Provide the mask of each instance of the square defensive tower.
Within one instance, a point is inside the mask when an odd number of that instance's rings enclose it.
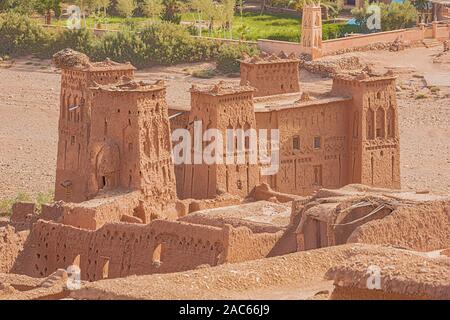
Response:
[[[191,88],[191,103],[192,107],[189,117],[189,129],[191,133],[192,140],[202,139],[201,151],[197,150],[192,142],[191,162],[195,162],[195,156],[200,157],[200,163],[194,163],[177,166],[178,188],[178,195],[182,198],[191,198],[200,199],[213,198],[221,192],[225,192],[243,197],[247,196],[250,192],[259,182],[259,166],[249,162],[250,137],[237,134],[238,130],[246,131],[250,129],[256,129],[256,122],[253,107],[253,98],[254,88],[250,86],[238,86],[220,82],[216,85],[200,87],[195,85]],[[207,164],[202,157],[202,153],[213,139],[209,142],[205,141],[205,133],[210,129],[216,129],[223,138],[223,157],[212,164]],[[201,124],[200,138],[194,128],[196,124]],[[243,161],[238,164],[238,150],[242,150]],[[231,158],[230,164],[225,158],[228,150],[233,150],[229,154]],[[232,139],[227,139],[227,130],[231,130],[233,134]]]
[[[278,56],[273,54],[272,55],[262,54],[258,56],[248,57],[242,60],[241,61],[241,86],[249,85],[257,89],[254,94],[255,97],[266,96],[290,93],[296,93],[300,91],[299,80],[299,64],[300,60],[296,58],[294,54],[287,56],[282,52]]]
[[[349,170],[351,182],[380,187],[400,188],[400,149],[398,119],[398,109],[396,95],[395,77],[391,71],[383,75],[375,73],[371,68],[367,67],[361,72],[336,75],[333,80],[333,93],[343,95],[352,96],[353,100],[349,116],[350,130],[349,135],[350,139],[351,161]]]

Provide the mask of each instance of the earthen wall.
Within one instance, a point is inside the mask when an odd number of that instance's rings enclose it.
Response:
[[[348,131],[349,122],[348,111],[352,102],[348,100],[308,105],[267,112],[256,113],[258,128],[271,128],[278,127],[280,135],[280,169],[277,176],[267,179],[272,188],[280,192],[301,195],[309,195],[313,191],[325,186],[332,188],[338,188],[348,183],[347,172],[347,166],[349,154],[348,145]]]
[[[413,206],[407,206],[401,207],[396,210],[390,215],[380,220],[371,221],[357,228],[351,235],[348,240],[349,243],[359,242],[371,244],[388,244],[395,245],[418,251],[430,251],[448,248],[450,241],[450,202],[436,202],[434,203],[424,204]]]
[[[94,281],[109,278],[117,278],[137,274],[168,273],[189,270],[205,265],[214,266],[227,262],[239,262],[254,259],[265,258],[282,234],[254,234],[246,227],[234,228],[228,225],[221,228],[211,226],[161,220],[155,220],[146,225],[140,225],[123,223],[108,224],[95,231],[82,229],[40,220],[34,225],[30,235],[25,243],[12,268],[12,272],[33,277],[44,277],[59,269],[65,269],[75,264],[80,267],[82,280]]]

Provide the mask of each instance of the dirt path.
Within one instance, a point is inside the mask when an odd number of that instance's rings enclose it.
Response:
[[[59,75],[50,65],[49,61],[29,59],[19,59],[10,68],[0,67],[0,199],[14,197],[20,190],[33,195],[53,189],[56,160],[58,108],[59,102]],[[399,84],[407,89],[399,91],[402,186],[407,189],[428,189],[440,192],[450,192],[450,95],[445,97],[449,88],[442,88],[438,96],[429,94],[426,99],[416,100],[416,95],[420,93],[424,86],[423,79],[419,77],[436,68],[429,61],[440,48],[427,49],[418,48],[396,53],[390,53],[385,51],[358,53],[363,59],[374,63],[379,66],[391,67],[400,73]],[[168,82],[168,102],[171,107],[186,108],[190,105],[189,89],[193,83],[208,83],[222,79],[236,81],[240,80],[221,77],[211,79],[199,79],[191,77],[186,71],[193,68],[208,67],[208,63],[154,68],[137,72],[137,78],[141,80],[152,80],[162,78]],[[301,73],[302,88],[315,93],[319,93],[329,90],[332,81],[305,73]],[[437,67],[441,73],[443,67]]]

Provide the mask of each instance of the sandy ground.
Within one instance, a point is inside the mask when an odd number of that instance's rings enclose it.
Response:
[[[12,197],[21,191],[34,195],[40,192],[46,192],[54,188],[56,157],[59,93],[59,74],[50,66],[50,62],[28,58],[17,60],[10,66],[3,65],[0,69],[0,199]],[[437,192],[450,192],[450,94],[450,88],[442,87],[436,95],[425,88],[424,75],[435,72],[448,72],[450,78],[450,67],[432,65],[432,57],[442,49],[438,47],[429,49],[421,48],[410,49],[397,53],[392,53],[384,51],[357,53],[365,61],[373,63],[378,67],[392,68],[399,73],[398,91],[400,119],[402,187],[406,189],[427,189]],[[168,82],[168,94],[167,99],[170,106],[182,109],[188,108],[190,103],[189,89],[193,83],[208,83],[222,79],[230,80],[238,82],[238,79],[219,77],[207,80],[194,78],[188,74],[187,69],[209,67],[208,63],[155,68],[139,71],[136,77],[140,80],[153,80],[163,78]],[[303,72],[301,77],[302,87],[312,93],[322,93],[329,90],[332,81]],[[425,93],[427,97],[419,100],[415,98],[421,93]]]
[[[355,272],[354,281],[366,283],[366,270],[373,265],[379,266],[386,281],[391,281],[389,289],[402,291],[407,287],[410,294],[415,294],[426,288],[438,295],[447,292],[450,281],[450,275],[446,270],[450,263],[449,259],[444,257],[431,259],[415,252],[388,247],[357,244],[331,247],[308,251],[299,252],[284,256],[233,264],[227,264],[215,267],[169,274],[141,276],[104,280],[85,284],[81,290],[72,292],[71,297],[78,299],[134,299],[153,300],[192,299],[196,300],[213,299],[231,300],[240,299],[294,300],[311,299],[316,300],[328,298],[334,287],[335,274],[344,269],[344,275]],[[334,268],[333,273],[329,273],[330,268]]]

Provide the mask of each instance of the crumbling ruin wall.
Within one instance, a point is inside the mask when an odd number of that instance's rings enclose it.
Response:
[[[393,210],[389,208],[378,209],[378,205],[374,204],[373,205],[357,208],[352,209],[348,211],[340,212],[337,216],[333,226],[334,240],[334,245],[340,245],[348,243],[348,240],[352,233],[359,227],[365,224],[369,221],[379,220],[389,215]]]
[[[291,194],[278,192],[273,190],[267,183],[263,183],[255,187],[250,194],[249,197],[255,201],[264,201],[262,200],[276,202],[285,203],[293,201],[303,201],[307,198]]]
[[[234,228],[226,224],[225,228],[226,234],[225,242],[226,252],[225,258],[227,263],[235,263],[267,257],[274,247],[275,244],[280,240],[283,235],[284,231],[280,231],[276,233],[265,233],[253,234],[251,230],[246,227]]]
[[[16,232],[15,228],[11,226],[8,226],[0,228],[0,273],[9,273],[17,257],[22,249],[25,242],[29,233],[28,231]]]
[[[427,203],[414,206],[409,205],[401,207],[396,210],[390,215],[380,220],[371,221],[357,228],[348,239],[349,243],[358,242],[372,244],[389,244],[403,247],[419,251],[429,251],[448,248],[450,241],[450,201],[440,202]]]
[[[346,244],[351,234],[360,226],[370,221],[384,218],[393,211],[388,207],[381,207],[377,203],[376,199],[369,197],[351,197],[347,199],[343,198],[339,199],[328,198],[324,203],[311,202],[302,207],[293,210],[293,218],[297,223],[297,251],[310,250],[325,247]]]
[[[235,228],[244,227],[249,229],[253,233],[276,233],[280,231],[285,229],[285,227],[281,227],[270,224],[264,223],[260,223],[253,221],[249,221],[244,219],[231,217],[227,218],[209,217],[207,213],[203,215],[199,215],[194,213],[180,219],[180,221],[195,224],[208,225],[221,228],[225,226],[225,225],[229,225]]]
[[[352,56],[333,56],[310,61],[302,61],[301,67],[312,73],[327,76],[331,76],[345,71],[362,69],[364,67],[360,60],[358,56]]]
[[[202,210],[210,209],[229,206],[241,204],[242,200],[239,196],[232,195],[228,193],[223,193],[212,199],[202,199],[204,200],[189,199],[179,200],[177,206],[178,204],[180,216],[184,216],[190,213],[196,212]]]
[[[184,223],[157,220],[148,225],[122,224],[109,224],[96,231],[85,230],[50,222],[38,221],[34,226],[31,234],[13,269],[15,273],[24,274],[34,277],[42,277],[47,276],[58,269],[76,265],[80,267],[82,280],[94,281],[106,278],[112,278],[123,277],[135,274],[165,273],[192,269],[197,266],[206,264],[217,265],[219,261],[219,255],[224,251],[222,229],[206,226],[189,225]]]
[[[249,228],[237,228],[227,225],[222,228],[162,220],[156,220],[147,225],[129,224],[108,224],[95,231],[39,220],[33,227],[32,231],[14,265],[12,272],[37,277],[44,277],[59,269],[64,269],[74,265],[80,267],[82,280],[95,281],[107,278],[117,278],[137,274],[169,273],[190,270],[205,265],[214,266],[227,262],[235,262],[263,258],[268,254],[282,234],[253,234]]]
[[[79,228],[93,230],[97,230],[107,223],[116,222],[120,222],[123,215],[134,216],[134,209],[138,207],[141,196],[140,192],[134,192],[125,194],[113,195],[107,197],[98,199],[94,199],[78,204],[69,203],[64,205],[64,210],[61,223]]]
[[[31,227],[39,218],[38,212],[37,212],[35,203],[27,202],[18,202],[13,205],[12,210],[12,214],[8,224],[14,227],[16,231],[29,230]]]
[[[41,213],[39,216],[40,219],[48,221],[60,222],[60,220],[62,217],[64,213],[65,208],[63,202],[55,202],[57,203],[49,204],[43,204],[41,208]]]

